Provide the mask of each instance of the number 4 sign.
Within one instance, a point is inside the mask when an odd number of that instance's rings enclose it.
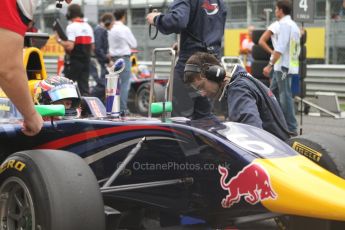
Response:
[[[306,0],[299,0],[299,6],[302,10],[303,8],[305,12],[307,11],[308,7],[308,1]]]
[[[305,22],[312,23],[314,20],[314,12],[315,0],[294,0],[293,3],[293,19],[297,22]]]

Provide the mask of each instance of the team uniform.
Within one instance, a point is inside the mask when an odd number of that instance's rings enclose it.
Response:
[[[97,97],[101,99],[101,101],[105,101],[105,76],[108,72],[106,68],[106,64],[108,64],[110,60],[107,56],[109,47],[108,38],[108,32],[106,29],[99,25],[97,25],[94,30],[95,44],[95,57],[91,58],[90,73],[92,77],[93,77],[97,84],[93,89],[91,95]]]
[[[237,69],[233,75],[229,85],[225,88],[224,97],[227,101],[228,107],[228,116],[231,121],[238,122],[254,126],[265,130],[285,141],[290,137],[286,131],[288,130],[284,116],[277,100],[271,91],[259,81],[258,81],[248,74],[243,68],[238,66]],[[261,90],[259,89],[257,84],[261,85]],[[274,112],[276,114],[276,118],[272,116]],[[253,80],[258,82],[254,84]],[[263,95],[264,92],[267,95]],[[269,101],[270,105],[267,105]],[[286,130],[285,132],[282,127]],[[253,78],[252,80],[248,78]],[[276,119],[279,118],[279,121]]]
[[[226,17],[226,9],[223,0],[175,0],[172,4],[168,13],[159,15],[155,19],[155,25],[162,34],[181,33],[179,58],[174,71],[173,100],[173,116],[180,116],[189,117],[193,119],[198,119],[209,115],[211,111],[211,107],[210,103],[206,97],[202,97],[192,90],[186,87],[183,82],[184,68],[186,62],[190,56],[199,51],[204,52],[209,52],[215,54],[219,59],[221,52],[221,44],[224,32]]]
[[[2,5],[0,9],[0,28],[6,29],[14,32],[24,36],[28,26],[28,24],[33,18],[34,11],[37,5],[37,0],[1,0]]]
[[[69,54],[65,56],[65,64],[64,73],[66,77],[72,80],[77,82],[80,90],[81,95],[89,95],[89,84],[88,86],[90,60],[92,44],[94,43],[94,34],[92,29],[90,25],[82,19],[78,18],[73,20],[71,24],[68,25],[66,29],[66,33],[68,40],[74,42],[74,48]]]

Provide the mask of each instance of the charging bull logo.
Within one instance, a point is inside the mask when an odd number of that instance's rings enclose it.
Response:
[[[207,15],[214,15],[218,13],[219,9],[218,4],[214,3],[216,4],[212,4],[211,5],[210,0],[204,0],[204,1],[201,7],[204,9]]]
[[[270,180],[269,175],[263,167],[255,163],[251,163],[251,164],[243,168],[235,177],[231,178],[229,182],[225,182],[228,176],[228,169],[219,165],[218,170],[221,175],[220,181],[221,187],[229,193],[222,201],[222,205],[224,208],[228,208],[235,204],[239,202],[242,196],[244,197],[244,200],[250,204],[254,205],[263,200],[270,199],[275,199],[277,195],[272,188]]]

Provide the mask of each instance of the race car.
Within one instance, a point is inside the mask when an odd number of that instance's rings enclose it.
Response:
[[[302,136],[291,139],[291,146],[263,130],[247,125],[230,122],[222,123],[213,119],[205,119],[194,121],[183,118],[169,118],[167,111],[162,110],[163,118],[90,117],[81,119],[53,119],[44,123],[42,131],[36,137],[28,137],[21,132],[20,117],[13,116],[9,119],[0,119],[0,229],[14,230],[18,229],[85,230],[157,228],[145,225],[150,221],[156,223],[161,227],[181,224],[181,218],[190,217],[208,227],[220,229],[241,223],[272,218],[276,218],[281,226],[287,229],[344,229],[345,215],[345,175],[344,142],[341,138],[328,135],[316,135]],[[50,106],[41,106],[39,109],[43,116],[63,117],[63,105],[55,105],[52,112]],[[7,105],[11,105],[10,101],[3,98]],[[2,104],[0,108],[8,108]]]

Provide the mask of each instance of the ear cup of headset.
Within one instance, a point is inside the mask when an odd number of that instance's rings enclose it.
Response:
[[[206,78],[207,79],[216,82],[222,82],[224,79],[226,75],[226,72],[224,68],[218,65],[207,64],[207,63],[200,67],[198,65],[192,64],[186,64],[185,67],[184,72],[186,73],[188,72],[199,73],[203,74]],[[185,79],[184,79],[185,81],[187,80]]]
[[[208,65],[203,67],[203,72],[207,79],[216,82],[222,82],[224,79],[226,75],[226,72],[224,68],[220,66],[216,65]]]

